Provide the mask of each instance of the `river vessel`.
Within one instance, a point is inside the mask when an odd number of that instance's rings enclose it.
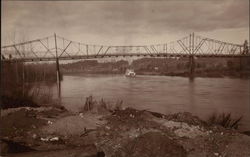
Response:
[[[125,76],[128,77],[135,77],[136,75],[136,74],[133,69],[127,69],[125,73]]]

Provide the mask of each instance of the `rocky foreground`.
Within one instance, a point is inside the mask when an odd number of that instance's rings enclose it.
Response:
[[[88,108],[79,113],[72,113],[64,109],[52,107],[28,108],[21,108],[9,109],[1,111],[1,156],[40,157],[105,157],[200,157],[250,157],[250,136],[244,135],[235,130],[225,128],[218,126],[210,125],[189,113],[181,113],[165,115],[144,110],[138,110],[130,108],[122,109],[109,109],[105,106],[99,106],[94,108]]]

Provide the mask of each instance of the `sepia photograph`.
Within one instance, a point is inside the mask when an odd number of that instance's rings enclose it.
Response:
[[[250,0],[245,0],[1,0],[1,41],[0,76],[0,157],[250,157],[250,46],[249,17]]]

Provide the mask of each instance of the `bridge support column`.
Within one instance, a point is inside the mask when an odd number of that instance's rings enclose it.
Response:
[[[239,65],[240,63],[239,67],[239,71],[242,71],[243,67],[243,62],[242,64],[243,60],[241,56],[239,59]]]
[[[57,82],[58,94],[58,98],[60,102],[61,94],[61,84],[60,71],[59,58],[58,59],[57,45],[56,34],[54,34],[55,38],[55,43],[56,57],[56,68]]]
[[[22,64],[22,94],[24,97],[25,92],[24,94],[25,84],[25,73],[24,69],[25,67],[24,63],[20,63]]]
[[[56,67],[57,71],[56,69],[57,75],[57,81],[58,93],[58,97],[60,100],[61,96],[61,83],[60,72],[59,61],[57,57],[56,63]]]
[[[192,54],[189,58],[189,73],[192,78],[194,76],[195,68],[195,60],[193,55]]]

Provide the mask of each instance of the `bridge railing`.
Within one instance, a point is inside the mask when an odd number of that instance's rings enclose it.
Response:
[[[202,40],[200,43],[200,49],[199,47],[197,52],[196,50],[196,53],[202,55],[200,54],[205,54],[210,55],[208,54],[215,55],[231,55],[229,56],[238,55],[244,55],[243,52],[243,45],[235,44],[221,41],[213,39],[206,38],[201,36]]]
[[[55,47],[54,40],[53,36],[49,36],[44,38],[28,41],[24,42],[10,45],[1,47],[1,56],[2,60],[9,60],[22,61],[29,58],[36,59],[38,60],[42,58],[56,58],[55,51]]]
[[[121,55],[119,56],[127,55],[125,56],[134,55],[140,55],[145,54],[149,55],[156,54],[170,53],[174,54],[179,53],[184,53],[184,52],[176,41],[168,43],[152,45],[131,45],[123,46],[103,45],[94,45],[77,42],[66,39],[62,37],[58,37],[59,41],[58,46],[61,52],[61,57],[65,57],[76,56],[80,55],[81,56],[94,56],[99,57],[113,55]]]

